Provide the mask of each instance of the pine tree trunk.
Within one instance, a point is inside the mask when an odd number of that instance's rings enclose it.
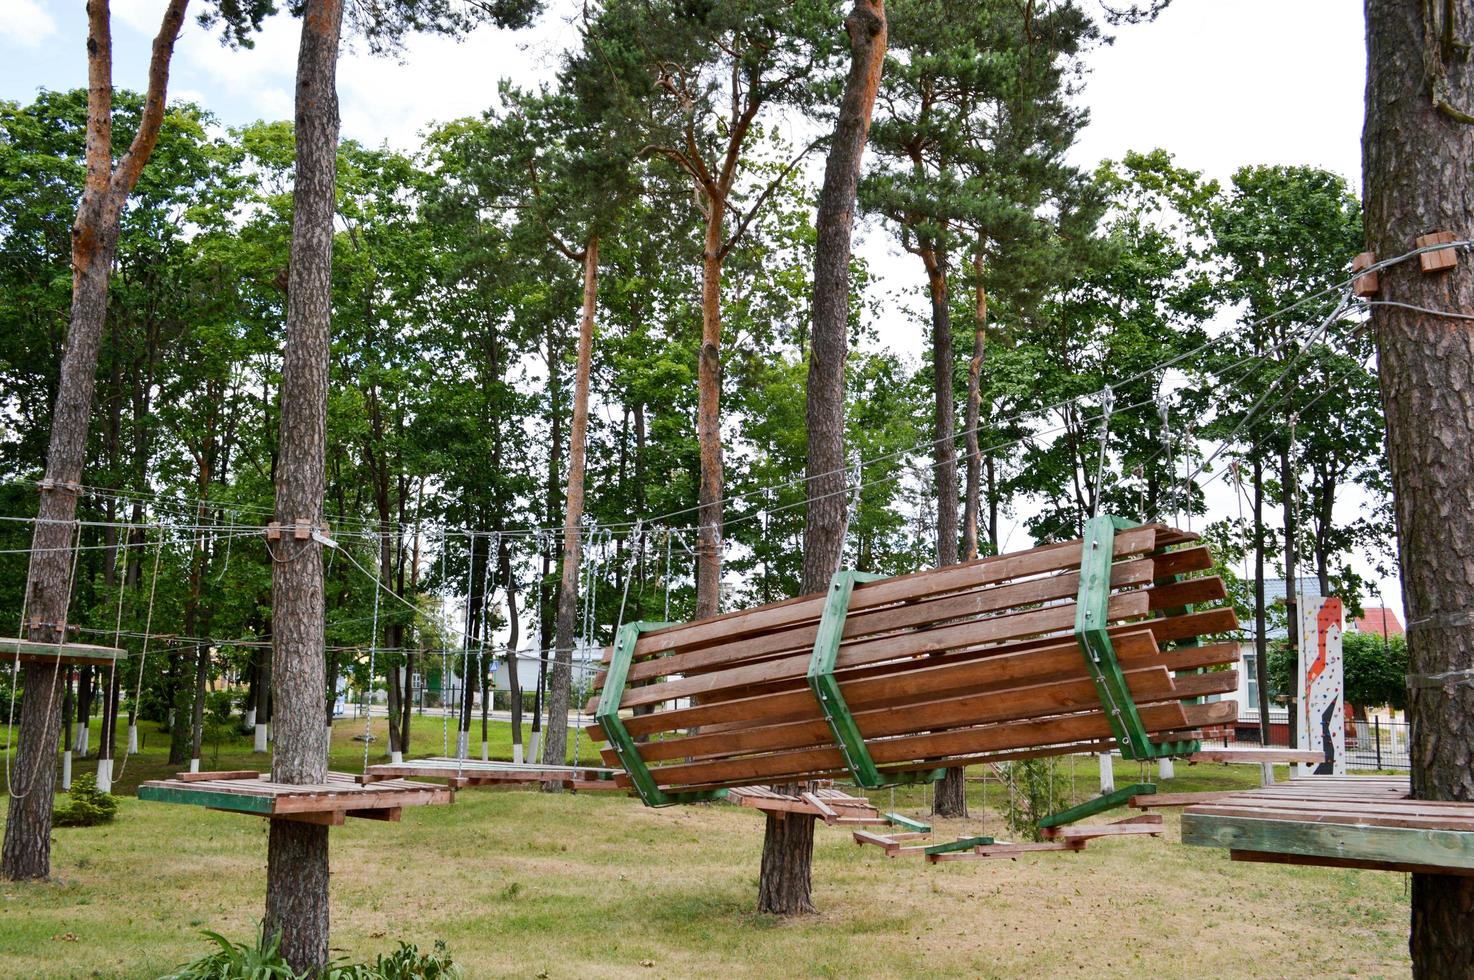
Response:
[[[698,369],[697,437],[700,461],[695,618],[715,616],[719,612],[722,558],[723,490],[723,461],[720,430],[721,346],[721,291],[723,231],[726,200],[708,192],[702,271],[702,333]]]
[[[520,624],[516,593],[516,584],[512,569],[510,546],[504,537],[499,544],[499,570],[507,601],[509,628],[506,659],[508,671],[508,687],[512,748],[515,761],[522,761],[522,696],[518,671],[518,652],[520,637]]]
[[[1474,593],[1474,404],[1474,324],[1402,308],[1373,307],[1396,514],[1411,674],[1426,675],[1474,669],[1474,634],[1468,627],[1470,598]],[[1466,52],[1442,51],[1435,28],[1425,27],[1425,4],[1417,0],[1367,0],[1368,76],[1363,152],[1368,246],[1382,259],[1410,251],[1417,236],[1444,229],[1465,240],[1474,232],[1474,127],[1434,107],[1425,70],[1432,54],[1447,66],[1432,93],[1466,112],[1474,105],[1474,72]],[[1419,799],[1474,801],[1474,772],[1467,763],[1474,748],[1474,685],[1452,684],[1411,690],[1413,792]],[[1415,977],[1474,976],[1474,878],[1415,874],[1412,881],[1410,949]],[[1381,273],[1381,298],[1438,310],[1474,314],[1474,269],[1466,252],[1452,271],[1424,275],[1416,258]]]
[[[1265,578],[1265,551],[1263,513],[1263,470],[1261,452],[1262,445],[1256,438],[1252,445],[1253,467],[1253,542],[1255,575],[1254,592],[1255,639],[1256,662],[1255,669],[1258,691],[1258,709],[1260,716],[1260,745],[1265,746],[1270,744],[1269,693],[1268,683]]]
[[[153,44],[144,113],[130,149],[114,169],[112,158],[112,87],[110,14],[106,3],[94,0],[88,5],[88,53],[89,75],[85,186],[72,231],[73,286],[69,323],[53,414],[46,468],[32,543],[33,551],[26,584],[27,638],[37,642],[64,642],[71,595],[71,539],[86,447],[100,343],[106,316],[108,279],[118,239],[121,211],[155,145],[163,114],[168,68],[188,0],[171,0]],[[24,672],[25,691],[13,770],[20,778],[10,799],[3,847],[0,851],[0,876],[13,881],[48,877],[56,747],[59,734],[61,673],[54,664],[28,664]]]
[[[845,24],[853,55],[818,202],[812,333],[806,415],[809,446],[807,466],[809,503],[806,515],[801,590],[805,593],[825,592],[843,554],[846,517],[844,462],[844,386],[850,294],[849,269],[857,183],[887,45],[887,27],[883,0],[856,0]],[[784,915],[812,914],[812,859],[815,817],[799,814],[767,814],[757,903],[760,912]]]
[[[963,528],[963,558],[970,561],[979,557],[979,533],[982,474],[979,429],[981,417],[981,380],[986,351],[987,297],[983,277],[985,269],[981,241],[973,256],[975,313],[974,348],[968,371],[964,432],[966,455],[965,498]]]
[[[325,432],[330,348],[332,239],[339,117],[335,78],[343,0],[308,0],[304,13],[297,74],[296,163],[286,341],[283,360],[276,518],[286,528],[303,522],[320,527],[325,485]],[[323,547],[311,538],[300,541],[284,530],[272,566],[274,664],[272,696],[275,744],[271,777],[277,782],[303,784],[320,782],[326,777],[326,758],[321,746],[325,669]],[[268,933],[280,932],[283,957],[299,972],[320,970],[327,962],[329,928],[328,827],[279,819],[271,822],[268,850],[268,877],[264,927]]]
[[[547,731],[542,749],[542,763],[552,765],[564,765],[567,745],[567,715],[570,708],[573,646],[576,640],[579,570],[581,559],[580,523],[583,515],[586,450],[593,336],[597,303],[599,240],[591,236],[584,251],[583,304],[576,364],[573,416],[569,447],[569,470],[565,496],[562,573],[558,595],[554,662],[549,681],[547,704]],[[547,782],[542,789],[551,792],[561,791],[561,782]]]

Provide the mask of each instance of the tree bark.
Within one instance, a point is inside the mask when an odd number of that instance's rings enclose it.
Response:
[[[844,455],[845,379],[850,301],[849,270],[857,184],[888,40],[884,0],[857,0],[845,21],[852,57],[818,205],[811,344],[806,413],[808,438],[807,495],[801,592],[825,592],[843,554],[846,525]],[[799,814],[767,814],[757,902],[759,911],[782,915],[812,914],[812,858],[815,817]]]
[[[281,385],[280,456],[277,469],[276,519],[286,528],[303,523],[320,527],[325,485],[325,431],[330,349],[332,244],[339,117],[335,79],[343,0],[308,0],[304,12],[298,63],[295,126],[296,164],[285,349]],[[272,561],[274,751],[272,780],[300,784],[321,782],[326,776],[326,758],[322,748],[322,711],[325,671],[323,547],[310,537],[300,540],[284,530]],[[318,971],[328,962],[328,827],[290,821],[270,822],[265,930],[280,933],[282,954],[298,972]]]
[[[1474,634],[1467,626],[1474,586],[1474,403],[1474,331],[1472,323],[1388,305],[1372,308],[1394,496],[1411,674],[1426,675],[1474,669]],[[1474,129],[1435,104],[1441,99],[1467,112],[1474,103],[1474,73],[1465,51],[1443,51],[1434,17],[1420,0],[1366,0],[1368,74],[1363,156],[1365,215],[1368,246],[1384,259],[1411,250],[1417,236],[1441,229],[1467,240],[1474,230],[1474,187],[1468,179],[1474,164]],[[1412,783],[1416,799],[1474,801],[1474,773],[1468,762],[1474,746],[1474,686],[1457,683],[1411,689]],[[1474,975],[1474,878],[1415,874],[1412,879],[1410,948],[1414,975],[1425,978]],[[1432,309],[1474,313],[1474,272],[1465,253],[1452,271],[1424,275],[1416,258],[1382,272],[1382,298]]]
[[[499,545],[499,569],[507,600],[509,627],[507,660],[509,705],[511,720],[511,736],[514,761],[521,762],[523,754],[522,723],[522,695],[518,673],[518,654],[520,635],[520,625],[516,594],[516,583],[512,568],[509,543],[506,538],[502,538]]]
[[[725,196],[708,190],[706,201],[707,208],[702,268],[702,333],[698,369],[697,437],[700,462],[695,618],[718,615],[720,606],[723,518],[723,461],[720,429],[721,347],[721,281],[723,262],[723,231],[726,206]]]
[[[106,0],[91,0],[88,4],[88,114],[86,144],[86,181],[72,230],[72,294],[69,324],[52,419],[52,428],[26,587],[27,637],[34,642],[63,642],[71,595],[71,539],[85,454],[100,343],[105,323],[109,275],[116,249],[122,209],[154,147],[163,118],[170,61],[188,0],[170,0],[152,47],[144,109],[137,135],[116,167],[112,159],[112,89],[110,12]],[[0,853],[0,877],[13,880],[48,878],[56,747],[58,737],[60,669],[44,662],[27,665],[24,674],[24,699],[13,771],[21,776],[9,803],[4,843]]]
[[[547,713],[547,730],[542,748],[543,764],[563,765],[566,757],[567,737],[567,714],[570,707],[573,645],[575,641],[581,549],[580,526],[584,508],[585,455],[588,419],[593,336],[597,303],[599,242],[595,235],[589,239],[583,253],[583,302],[575,374],[574,402],[569,447],[569,468],[566,488],[563,530],[563,563],[557,603],[554,663],[548,682]],[[543,785],[544,791],[561,792],[561,783],[551,781]]]
[[[979,530],[982,478],[979,433],[981,410],[981,380],[986,351],[986,329],[988,304],[984,278],[984,259],[981,240],[973,255],[975,324],[974,333],[974,347],[968,370],[965,421],[966,478],[963,529],[963,555],[966,560],[975,560],[979,554]]]
[[[1267,662],[1267,628],[1265,585],[1265,556],[1263,510],[1263,469],[1260,443],[1256,437],[1252,445],[1253,467],[1252,482],[1253,540],[1255,579],[1254,586],[1255,646],[1256,656],[1255,673],[1258,690],[1258,703],[1256,707],[1260,716],[1260,745],[1267,746],[1270,742],[1269,697]]]

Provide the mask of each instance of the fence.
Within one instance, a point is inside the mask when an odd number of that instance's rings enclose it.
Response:
[[[1346,728],[1346,760],[1348,770],[1410,770],[1409,727],[1407,722],[1392,722],[1374,716],[1370,719],[1348,721]],[[1209,731],[1205,744],[1229,746],[1235,744],[1260,745],[1260,732],[1257,717],[1244,717],[1233,726]],[[1271,712],[1269,746],[1295,747],[1287,717]]]

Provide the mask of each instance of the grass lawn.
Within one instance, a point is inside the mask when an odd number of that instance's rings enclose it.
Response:
[[[333,946],[358,960],[392,948],[400,938],[427,946],[443,938],[470,977],[792,977],[1244,976],[1407,976],[1405,876],[1388,873],[1230,863],[1224,851],[1178,845],[1177,817],[1169,810],[1165,837],[1093,841],[1082,854],[1046,853],[1011,861],[928,864],[853,845],[847,832],[819,825],[813,872],[818,916],[783,922],[753,912],[762,832],[761,815],[724,804],[651,810],[624,796],[478,789],[461,791],[454,806],[408,809],[399,825],[357,820],[333,831]],[[206,927],[243,940],[255,930],[264,902],[266,822],[257,818],[129,799],[111,826],[55,831],[52,884],[0,884],[0,977],[148,977],[203,953]],[[1257,767],[1182,764],[1164,792],[1256,785]],[[999,785],[971,784],[972,819],[938,825],[938,838],[1002,831]],[[130,795],[138,780],[168,773],[165,736],[152,729],[118,786]],[[362,766],[361,721],[336,725],[332,766],[352,772]],[[232,739],[206,768],[260,765],[245,739]],[[441,752],[440,720],[416,719],[416,755]],[[920,817],[927,811],[924,789],[896,790],[893,808]],[[1082,800],[1096,789],[1095,759],[1079,759],[1075,795]],[[507,725],[492,733],[493,755],[509,756]],[[1117,762],[1117,784],[1136,781],[1138,765]],[[877,791],[875,802],[891,809],[891,791]],[[381,720],[370,757],[382,755]]]

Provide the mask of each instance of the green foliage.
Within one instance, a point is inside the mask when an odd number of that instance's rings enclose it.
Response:
[[[217,946],[214,951],[182,967],[161,980],[458,980],[464,973],[453,961],[444,942],[437,940],[432,951],[422,953],[416,945],[402,941],[392,953],[377,955],[372,963],[355,964],[336,959],[319,973],[296,973],[281,953],[279,935],[263,936],[252,944],[234,942],[215,932],[206,931],[202,934]]]
[[[53,825],[65,827],[85,827],[110,822],[114,819],[119,805],[118,798],[98,789],[95,774],[87,773],[75,776],[65,802],[55,807],[53,811]]]
[[[995,768],[1008,788],[1008,797],[1003,818],[1013,833],[1027,836],[1030,840],[1038,841],[1043,838],[1037,822],[1069,805],[1069,779],[1059,768],[1057,758],[1034,758],[1001,764]]]
[[[1406,637],[1401,635],[1386,637],[1373,633],[1347,631],[1342,634],[1343,664],[1346,703],[1361,708],[1388,707],[1403,711],[1407,706],[1407,676],[1409,665]],[[1267,667],[1271,690],[1276,697],[1291,697],[1297,665],[1297,656],[1286,641],[1279,641],[1270,645]]]

